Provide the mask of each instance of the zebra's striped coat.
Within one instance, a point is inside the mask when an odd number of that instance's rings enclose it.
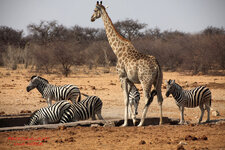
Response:
[[[96,96],[88,96],[87,98],[79,102],[72,104],[71,105],[63,114],[61,120],[60,118],[60,123],[64,123],[69,122],[83,120],[89,119],[91,116],[92,120],[96,120],[95,114],[96,115],[97,115],[99,119],[103,120],[102,115],[101,117],[102,102],[100,98]]]
[[[31,79],[30,83],[27,87],[27,92],[31,91],[32,89],[37,88],[38,91],[42,94],[43,98],[47,99],[48,106],[51,106],[52,104],[52,100],[57,100],[55,101],[64,100],[70,100],[74,103],[76,102],[77,96],[78,98],[78,102],[80,99],[80,91],[78,87],[74,85],[70,85],[58,86],[50,84],[49,84],[48,80],[45,79],[41,77],[37,76],[32,76]]]
[[[53,123],[59,123],[60,118],[61,120],[62,115],[66,109],[68,109],[71,105],[68,101],[62,100],[57,102],[51,106],[46,107],[42,108],[41,109],[36,111],[32,114],[30,118],[29,125],[48,124]]]
[[[202,118],[204,114],[204,110],[206,109],[208,113],[207,119],[207,123],[210,119],[210,115],[211,97],[211,93],[209,89],[207,87],[201,86],[195,88],[190,90],[183,90],[181,86],[176,83],[175,84],[175,80],[169,80],[168,82],[166,81],[167,86],[167,90],[166,94],[167,98],[171,93],[174,98],[176,103],[180,110],[181,114],[181,119],[180,123],[183,124],[184,122],[184,116],[183,111],[184,113],[184,107],[191,108],[193,108],[199,106],[199,107],[201,110],[201,115],[199,119],[199,124],[202,120]]]

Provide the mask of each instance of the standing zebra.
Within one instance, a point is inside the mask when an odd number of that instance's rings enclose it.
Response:
[[[62,116],[63,112],[71,106],[71,105],[68,101],[64,100],[57,102],[51,106],[46,107],[42,108],[41,109],[36,111],[32,114],[30,118],[29,125],[45,124],[54,123],[58,123]]]
[[[183,111],[184,113],[184,107],[191,108],[193,108],[199,106],[199,107],[201,111],[201,115],[199,119],[199,124],[201,122],[204,114],[205,109],[206,109],[208,113],[207,120],[206,122],[209,122],[210,118],[211,97],[211,93],[209,89],[203,86],[200,86],[196,88],[189,90],[183,90],[181,86],[176,83],[175,84],[175,80],[168,80],[170,81],[166,81],[167,86],[167,90],[166,94],[167,98],[171,93],[174,98],[178,107],[179,107],[181,113],[181,117],[180,124],[183,124],[184,122],[184,116]]]
[[[102,103],[101,99],[96,96],[88,96],[87,98],[79,102],[72,104],[71,105],[66,111],[65,109],[64,115],[63,113],[61,120],[60,118],[60,123],[64,123],[69,122],[83,120],[89,119],[91,116],[92,120],[96,120],[95,114],[96,115],[97,113],[98,119],[103,120],[103,117],[101,115]]]
[[[140,98],[140,94],[138,90],[134,84],[131,88],[131,89],[128,96],[129,96],[129,108],[128,106],[129,110],[128,108],[130,118],[134,119],[133,120],[133,124],[135,125],[136,120],[136,116],[138,113],[138,107]],[[133,112],[132,106],[134,107],[134,111]]]
[[[55,101],[64,100],[71,100],[74,104],[78,96],[78,102],[80,99],[80,92],[79,88],[74,85],[70,85],[58,86],[50,84],[49,84],[48,80],[45,79],[41,77],[37,76],[32,76],[31,79],[30,83],[27,87],[27,92],[31,91],[32,89],[37,88],[38,91],[42,94],[43,98],[47,99],[48,106],[51,106],[52,104],[52,100],[57,100]]]

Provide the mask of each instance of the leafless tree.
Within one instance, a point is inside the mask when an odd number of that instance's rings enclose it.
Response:
[[[144,23],[139,23],[137,20],[135,21],[131,19],[127,19],[123,21],[118,21],[114,24],[119,33],[124,36],[124,37],[130,39],[128,40],[133,40],[140,37],[141,36],[142,36],[141,30],[143,29],[148,25]]]

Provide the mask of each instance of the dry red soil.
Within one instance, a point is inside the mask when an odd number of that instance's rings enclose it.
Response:
[[[104,127],[100,126],[96,127],[74,127],[54,129],[27,130],[0,132],[0,149],[183,149],[225,149],[225,98],[225,76],[193,76],[185,75],[174,72],[164,72],[164,80],[175,79],[184,89],[189,89],[199,85],[205,85],[210,88],[212,95],[212,108],[220,112],[220,116],[211,116],[212,123],[196,125],[200,114],[199,108],[189,109],[185,109],[185,120],[190,124],[184,125],[171,125],[167,124],[159,125],[152,125],[141,127],[136,127],[132,126],[126,127]],[[49,80],[51,84],[61,85],[66,84],[73,84],[78,86],[82,93],[99,96],[103,102],[103,107],[102,114],[105,119],[119,119],[123,118],[124,107],[123,96],[119,80],[114,68],[110,69],[109,73],[103,68],[98,68],[94,70],[88,70],[85,68],[76,68],[77,74],[72,74],[66,78],[57,74],[37,74]],[[35,89],[28,93],[26,91],[26,87],[29,83],[30,76],[38,73],[32,73],[30,70],[21,68],[14,71],[0,68],[0,111],[1,115],[18,114],[25,112],[33,111],[41,108],[47,106],[46,101],[42,98],[40,93]],[[179,111],[172,97],[165,98],[165,85],[163,85],[162,91],[164,99],[163,106],[163,116],[171,118],[179,119],[180,115]],[[159,108],[157,102],[157,98],[155,98],[148,111],[147,118],[159,118]],[[142,110],[145,102],[141,99],[140,101],[138,118],[140,118]],[[143,92],[139,84],[138,87],[141,93]],[[206,112],[202,122],[206,120]]]

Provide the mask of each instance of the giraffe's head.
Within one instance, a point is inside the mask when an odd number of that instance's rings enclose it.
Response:
[[[92,23],[93,22],[97,19],[101,17],[103,9],[104,11],[105,9],[105,8],[102,4],[102,0],[99,4],[98,0],[95,8],[94,11],[94,12],[91,18]]]

